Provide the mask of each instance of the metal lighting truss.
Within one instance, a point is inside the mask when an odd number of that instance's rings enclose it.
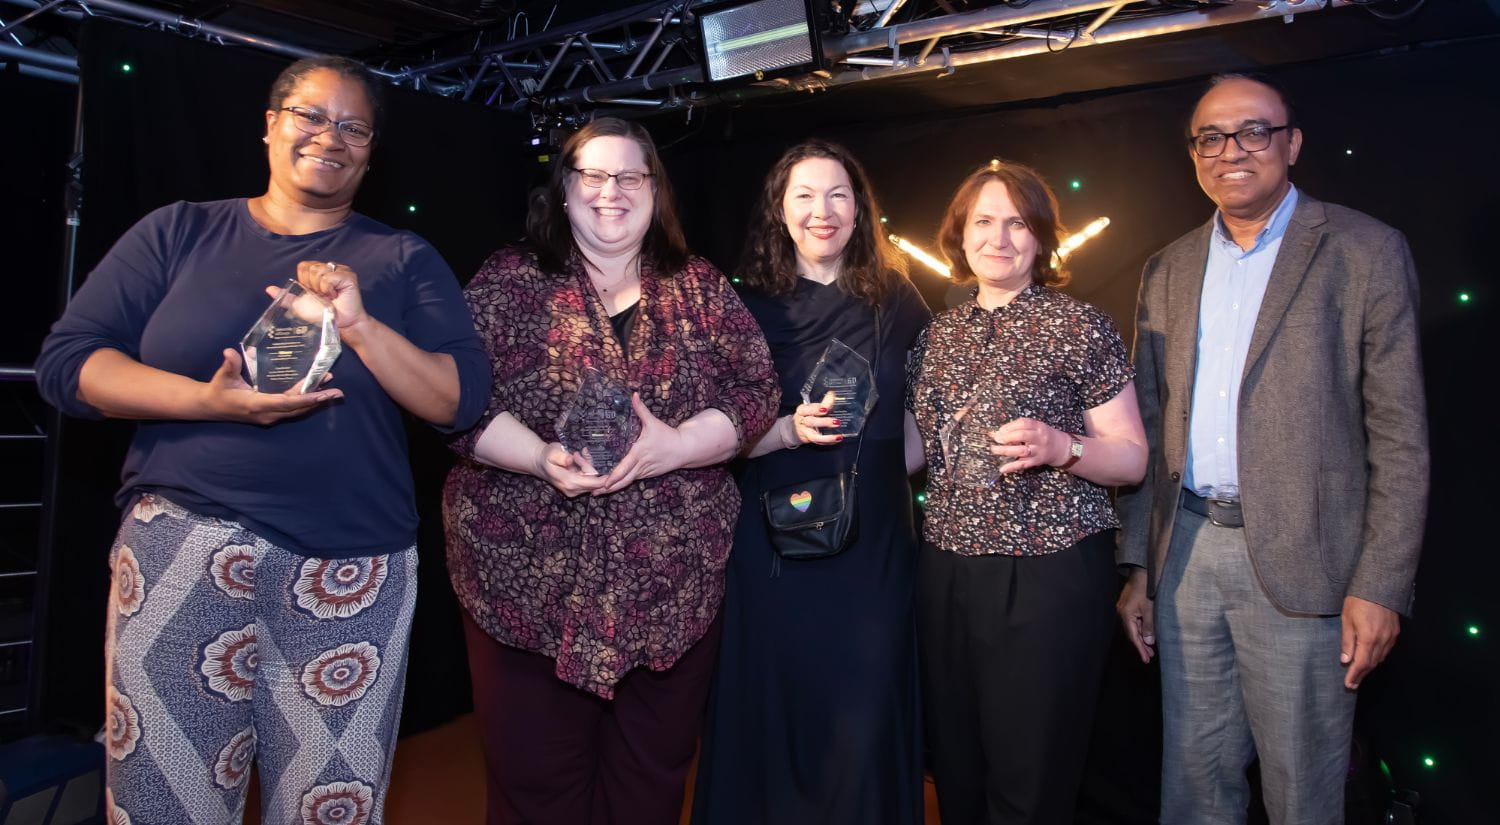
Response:
[[[1269,18],[1291,19],[1294,14],[1354,4],[1359,0],[1234,0],[1166,5],[1160,0],[1036,0],[996,4],[976,11],[954,12],[950,3],[933,2],[933,16],[893,25],[890,21],[906,0],[861,3],[872,10],[864,19],[867,28],[823,39],[826,69],[725,90],[707,83],[693,12],[702,2],[650,3],[438,61],[387,73],[394,81],[513,109],[530,107],[537,113],[642,107],[658,110],[708,105],[727,99],[821,89],[849,83],[924,72],[949,74],[967,65]]]
[[[864,29],[822,39],[827,69],[724,90],[707,83],[693,13],[702,1],[648,4],[452,58],[391,73],[393,80],[435,90],[460,78],[463,96],[514,109],[530,106],[537,112],[582,111],[604,108],[643,107],[657,110],[708,105],[727,99],[821,89],[844,84],[918,73],[951,74],[963,66],[1270,18],[1292,19],[1295,14],[1357,4],[1359,0],[1217,0],[1213,2],[1164,4],[1163,0],[1039,0],[997,4],[971,11],[953,12],[949,3],[933,2],[932,16],[897,24],[889,23],[905,0],[885,0],[861,5],[873,7]]]
[[[1012,0],[961,12],[945,0],[908,3],[904,0],[863,0],[851,13],[847,32],[822,38],[826,69],[745,86],[715,87],[707,82],[694,12],[705,0],[656,0],[525,36],[511,37],[428,62],[366,59],[374,70],[395,84],[512,110],[531,110],[535,115],[580,114],[599,109],[668,110],[768,94],[814,91],[839,85],[921,73],[949,74],[970,65],[1271,18],[1292,19],[1293,15],[1370,2],[1362,0]],[[27,18],[44,13],[104,15],[227,44],[243,45],[292,57],[309,56],[310,50],[119,0],[0,0],[0,5],[19,5],[32,11],[5,27],[7,34]],[[0,60],[15,60],[51,72],[77,72],[74,58],[0,42]],[[891,23],[904,9],[907,22]]]

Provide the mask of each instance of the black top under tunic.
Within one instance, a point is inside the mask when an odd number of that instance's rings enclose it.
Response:
[[[720,659],[710,702],[694,795],[694,825],[858,823],[862,825],[921,825],[923,812],[913,601],[916,548],[911,491],[903,463],[905,354],[931,314],[913,286],[903,279],[882,304],[883,348],[876,368],[878,400],[864,428],[858,487],[859,539],[842,555],[816,560],[778,560],[770,546],[761,500],[762,491],[838,472],[853,460],[856,438],[835,446],[777,450],[747,462],[740,476],[742,507],[728,569]],[[748,289],[742,297],[767,337],[783,393],[778,416],[790,415],[801,400],[801,387],[830,340],[836,337],[875,363],[874,310],[837,287],[803,279],[789,296],[768,296]]]

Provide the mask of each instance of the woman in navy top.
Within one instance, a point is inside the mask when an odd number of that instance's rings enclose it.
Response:
[[[293,63],[274,83],[266,116],[270,182],[259,198],[163,206],[131,228],[93,271],[47,340],[38,362],[38,382],[47,400],[71,415],[136,419],[141,423],[127,455],[118,501],[127,511],[110,557],[114,578],[108,613],[106,746],[111,821],[207,823],[239,821],[251,761],[258,765],[266,821],[379,823],[402,697],[408,633],[416,593],[415,509],[402,422],[403,410],[446,431],[472,426],[488,399],[489,370],[455,279],[438,254],[420,238],[356,214],[351,205],[380,129],[380,88],[359,63],[335,57]],[[331,303],[344,348],[325,384],[306,393],[259,394],[245,382],[236,343],[290,276]]]

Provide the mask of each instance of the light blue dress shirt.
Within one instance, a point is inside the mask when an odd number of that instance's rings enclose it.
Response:
[[[1298,197],[1295,187],[1290,188],[1249,251],[1242,250],[1228,235],[1220,216],[1216,215],[1203,282],[1197,342],[1197,364],[1193,388],[1187,461],[1184,487],[1202,496],[1226,493],[1230,484],[1238,495],[1237,423],[1240,383],[1262,299]]]

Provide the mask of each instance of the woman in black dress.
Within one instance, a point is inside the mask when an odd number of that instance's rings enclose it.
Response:
[[[845,148],[815,139],[789,149],[768,174],[738,274],[746,287],[742,297],[766,334],[783,391],[778,419],[767,435],[751,447],[740,483],[743,501],[728,572],[720,660],[709,707],[694,798],[694,825],[858,823],[862,825],[920,825],[923,813],[913,602],[916,544],[908,470],[922,460],[913,418],[903,407],[905,354],[931,315],[882,236],[878,210],[866,174]],[[761,493],[849,469],[858,450],[858,539],[841,554],[818,559],[782,560],[771,546]],[[859,435],[839,436],[824,399],[803,403],[802,388],[819,358],[834,338],[854,349],[874,365],[878,398]]]

